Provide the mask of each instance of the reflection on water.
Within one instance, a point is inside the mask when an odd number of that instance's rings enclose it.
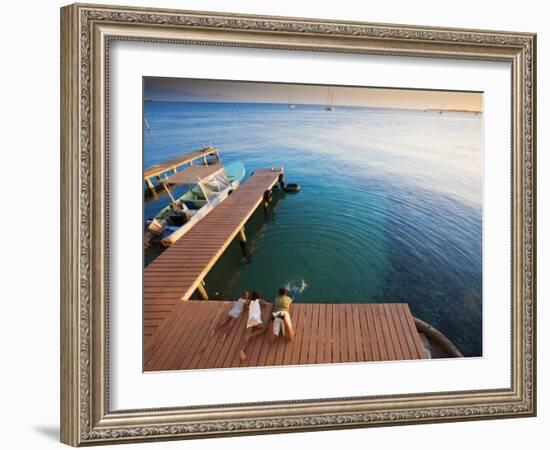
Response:
[[[482,228],[482,116],[469,113],[449,113],[341,107],[331,113],[315,105],[298,105],[291,111],[286,105],[238,104],[161,103],[145,103],[145,115],[154,135],[145,134],[144,163],[146,167],[200,146],[209,141],[220,148],[222,162],[243,161],[249,173],[260,167],[285,166],[287,181],[301,183],[302,191],[297,194],[276,193],[267,222],[260,207],[246,226],[253,260],[245,261],[238,246],[230,246],[206,279],[209,291],[221,298],[234,298],[243,290],[258,290],[267,298],[274,297],[280,286],[302,280],[307,287],[298,293],[297,302],[408,302],[414,314],[442,330],[467,355],[481,355]],[[145,218],[151,217],[167,202],[165,197],[145,206]]]

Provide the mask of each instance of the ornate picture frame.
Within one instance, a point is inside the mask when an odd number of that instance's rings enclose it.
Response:
[[[75,4],[61,8],[61,401],[61,441],[74,446],[168,439],[178,439],[390,425],[535,416],[536,410],[536,35],[527,33],[425,27],[232,14]],[[117,40],[345,53],[506,62],[511,64],[511,158],[512,276],[511,323],[511,386],[506,389],[309,400],[120,411],[113,411],[109,405],[108,213],[109,159],[108,147],[109,119],[107,104],[109,83],[108,70],[110,44]]]

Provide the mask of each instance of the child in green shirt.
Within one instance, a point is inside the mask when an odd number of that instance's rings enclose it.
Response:
[[[283,287],[279,289],[279,295],[274,300],[273,311],[271,315],[271,320],[269,328],[268,338],[270,343],[273,343],[279,335],[282,329],[283,334],[288,342],[293,340],[294,336],[294,331],[289,312],[292,299],[289,295],[289,290]]]

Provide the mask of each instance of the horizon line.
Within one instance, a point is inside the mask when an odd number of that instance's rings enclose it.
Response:
[[[306,103],[284,102],[258,102],[250,101],[246,102],[228,101],[200,101],[178,100],[167,100],[143,99],[143,103],[194,103],[223,104],[260,104],[283,105],[298,105],[319,106],[326,107],[328,104],[320,103]],[[364,105],[364,106],[344,104],[333,104],[332,107],[366,108],[379,109],[395,109],[415,111],[437,111],[460,112],[482,113],[482,110],[470,109],[442,108],[419,108],[387,106]]]

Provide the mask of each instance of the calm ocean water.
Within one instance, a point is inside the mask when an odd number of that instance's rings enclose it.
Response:
[[[249,174],[259,167],[284,166],[287,181],[301,183],[302,191],[297,194],[277,195],[267,222],[260,207],[246,227],[252,251],[252,262],[243,259],[238,245],[231,246],[206,278],[209,293],[225,299],[236,298],[242,290],[258,290],[267,298],[273,297],[278,287],[289,282],[298,289],[296,302],[407,302],[415,315],[444,332],[466,356],[480,356],[482,350],[482,114],[340,107],[331,112],[318,105],[298,105],[292,110],[281,104],[182,103],[153,102],[144,104],[144,115],[153,132],[144,131],[144,163],[145,167],[211,142],[220,149],[222,162],[242,161]],[[165,197],[145,205],[145,218],[152,217],[168,201]]]

